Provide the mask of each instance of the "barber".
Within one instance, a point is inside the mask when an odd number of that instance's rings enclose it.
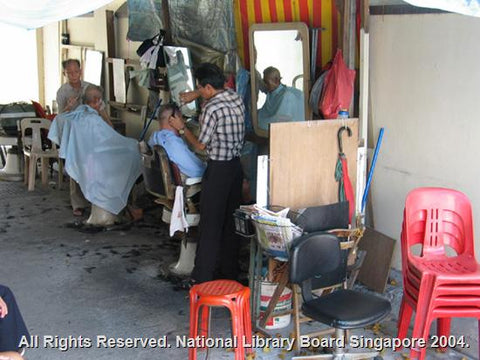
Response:
[[[68,59],[62,62],[63,74],[67,78],[67,82],[60,87],[57,92],[56,98],[59,114],[75,110],[79,105],[83,104],[84,93],[88,86],[93,86],[93,84],[82,80],[82,70],[79,59]],[[85,207],[89,206],[89,202],[85,198],[78,184],[72,179],[70,179],[70,199],[74,217],[75,216],[83,216]],[[101,102],[97,111],[104,121],[112,127],[114,126],[105,110],[105,104],[101,98]]]
[[[179,116],[170,117],[170,124],[179,131],[194,148],[201,151],[206,150],[208,157],[207,167],[202,182],[202,190],[200,202],[200,232],[198,242],[194,269],[190,278],[183,286],[188,288],[194,284],[209,281],[218,278],[237,279],[239,270],[238,262],[239,252],[239,241],[234,232],[233,211],[240,206],[243,174],[240,159],[240,155],[243,144],[245,132],[245,108],[241,97],[231,89],[224,89],[225,77],[221,69],[215,65],[203,62],[194,72],[197,80],[197,92],[206,100],[199,119],[200,125],[200,133],[198,138],[186,127],[183,119]]]

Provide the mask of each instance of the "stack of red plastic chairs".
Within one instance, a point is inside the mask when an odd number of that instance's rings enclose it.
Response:
[[[445,349],[449,347],[461,348],[469,346],[463,336],[456,337],[450,336],[450,322],[452,317],[472,317],[480,319],[480,267],[475,258],[474,251],[474,241],[471,204],[467,197],[459,191],[442,188],[418,188],[408,193],[405,205],[401,239],[402,251],[402,268],[404,288],[398,323],[398,336],[401,340],[406,338],[413,310],[416,314],[411,339],[424,339],[430,346]],[[425,359],[426,347],[414,346],[411,350],[410,359]],[[437,335],[429,339],[430,325],[437,318]]]

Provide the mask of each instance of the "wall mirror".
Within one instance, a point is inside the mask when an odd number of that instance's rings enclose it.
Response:
[[[196,101],[186,104],[180,106],[181,103],[179,94],[183,92],[194,90],[195,86],[192,69],[192,64],[189,49],[185,47],[163,46],[164,53],[171,99],[174,102],[179,106],[184,116],[191,117],[195,115],[198,109]]]
[[[100,87],[102,78],[103,58],[103,52],[98,51],[89,49],[85,49],[85,60],[83,70],[83,80],[91,83]]]
[[[271,23],[267,24],[253,24],[249,30],[251,86],[252,92],[252,121],[255,133],[259,136],[268,137],[268,126],[270,122],[302,121],[310,117],[310,111],[308,103],[310,78],[309,67],[309,38],[307,26],[303,23]],[[263,80],[263,71],[269,67],[275,67],[281,75],[281,86],[272,90],[272,85],[268,86]]]

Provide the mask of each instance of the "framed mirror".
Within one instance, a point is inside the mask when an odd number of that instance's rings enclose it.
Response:
[[[270,23],[266,24],[253,24],[249,30],[251,88],[252,96],[252,123],[257,136],[268,137],[269,124],[273,122],[303,121],[311,117],[308,103],[310,82],[309,47],[309,38],[307,25],[303,23]]]
[[[185,47],[167,46],[163,46],[164,51],[165,61],[167,70],[168,84],[169,84],[171,100],[179,106],[184,116],[189,118],[197,114],[198,106],[196,101],[180,106],[181,103],[179,94],[183,92],[195,90],[195,84],[192,69],[192,64],[189,49]]]
[[[91,83],[100,87],[102,78],[101,79],[102,74],[103,62],[103,52],[98,51],[89,49],[85,49],[85,61],[83,71],[83,80]]]

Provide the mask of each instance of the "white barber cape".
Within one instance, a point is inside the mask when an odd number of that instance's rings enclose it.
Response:
[[[81,189],[86,199],[99,207],[117,215],[126,205],[130,191],[141,172],[141,157],[136,140],[125,137],[118,133],[103,120],[94,109],[86,105],[80,105],[74,111],[60,114],[53,121],[49,131],[48,138],[60,146],[59,156],[65,159],[65,169],[69,176],[79,183]]]

